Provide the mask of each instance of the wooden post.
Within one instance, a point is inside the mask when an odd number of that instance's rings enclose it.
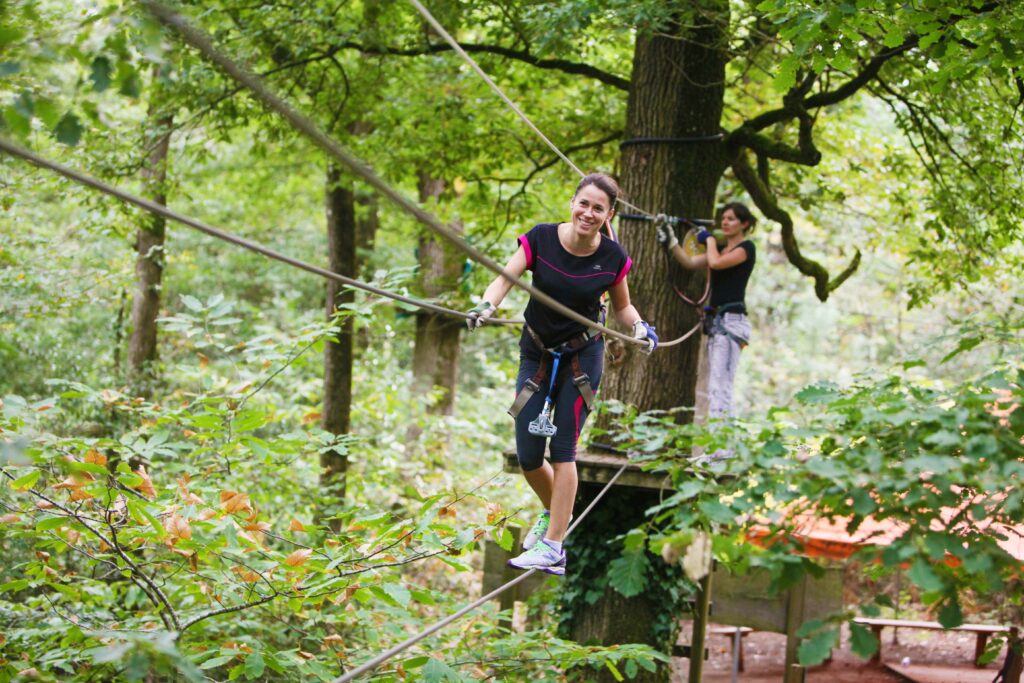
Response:
[[[712,575],[710,571],[699,583],[696,599],[693,622],[693,628],[690,646],[689,670],[688,681],[696,683],[702,681],[702,676],[706,643],[707,625],[709,620],[712,585]]]
[[[788,594],[786,620],[786,647],[784,683],[801,683],[803,679],[802,674],[798,677],[793,673],[796,669],[798,652],[800,641],[796,634],[803,622],[805,594],[807,587],[807,576],[800,583],[791,587]]]

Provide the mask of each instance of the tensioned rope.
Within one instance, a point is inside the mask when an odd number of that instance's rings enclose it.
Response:
[[[590,320],[560,303],[548,295],[506,271],[495,261],[467,243],[458,233],[441,223],[438,219],[380,178],[368,165],[352,155],[323,131],[310,119],[289,106],[274,94],[255,74],[239,65],[216,49],[207,35],[193,26],[181,15],[169,9],[156,0],[137,0],[159,20],[226,73],[248,89],[265,106],[283,117],[297,130],[304,134],[318,146],[427,227],[450,242],[473,260],[500,275],[517,287],[529,293],[534,299],[568,318],[589,328],[601,331],[606,336],[639,346],[648,344],[646,340],[637,339]]]
[[[214,227],[200,221],[178,213],[160,204],[133,194],[63,165],[43,158],[0,137],[0,151],[22,159],[34,165],[54,172],[76,182],[114,197],[122,201],[222,240],[236,245],[286,264],[373,294],[421,308],[464,319],[469,318],[468,314],[382,289],[280,253],[258,243]],[[522,320],[493,319],[488,321],[500,324],[522,324]]]
[[[531,569],[485,595],[420,632],[377,656],[353,670],[335,679],[330,683],[346,683],[375,669],[396,655],[455,621],[534,574],[537,570]],[[591,511],[621,475],[629,464],[628,460],[619,469],[566,531],[567,538]]]

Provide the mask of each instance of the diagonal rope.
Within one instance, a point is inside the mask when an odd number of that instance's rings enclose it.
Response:
[[[561,159],[582,177],[586,174],[576,165],[551,141],[481,68],[477,63],[459,44],[454,38],[418,0],[408,0],[434,29],[452,48],[486,83],[527,126]],[[621,198],[617,198],[617,202],[622,205],[646,215],[650,214]]]
[[[67,178],[150,212],[217,238],[286,264],[370,293],[420,308],[459,318],[468,319],[469,314],[385,290],[277,252],[256,242],[238,236],[176,212],[160,204],[130,193],[63,165],[43,158],[0,137],[0,151],[24,160],[38,167],[52,171]],[[522,324],[522,320],[491,319],[487,321],[499,324]]]
[[[567,307],[548,295],[508,272],[492,259],[466,242],[460,235],[379,177],[367,164],[352,155],[307,117],[294,109],[280,99],[254,74],[224,55],[214,47],[208,35],[191,25],[186,18],[166,7],[157,0],[137,0],[156,18],[231,77],[244,86],[265,106],[285,118],[294,128],[308,137],[318,146],[427,227],[450,242],[469,257],[501,276],[549,308],[590,329],[599,330],[607,336],[635,345],[646,345],[647,341],[634,338],[593,321]]]
[[[330,683],[347,683],[375,669],[396,655],[447,626],[512,587],[520,583],[538,570],[530,569],[522,574],[420,632],[377,656],[353,670],[335,679]],[[601,490],[582,513],[566,531],[565,538],[582,522],[625,470],[629,464],[628,459]]]

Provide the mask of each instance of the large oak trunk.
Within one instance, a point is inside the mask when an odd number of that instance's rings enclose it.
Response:
[[[353,366],[353,324],[351,316],[342,318],[336,341],[328,341],[324,347],[324,389],[321,425],[325,430],[337,435],[348,433],[350,428]],[[349,277],[356,277],[356,233],[355,198],[353,190],[346,185],[337,167],[329,163],[326,175],[326,211],[330,270]],[[321,483],[332,488],[340,500],[344,498],[346,473],[348,464],[347,455],[338,451],[327,451],[321,455]],[[327,284],[326,307],[328,319],[332,318],[342,304],[354,301],[353,292],[330,279]]]
[[[723,25],[728,15],[723,2],[713,22],[704,16],[686,19],[698,28],[678,29],[676,35],[641,35],[637,40],[627,114],[626,139],[653,137],[664,138],[688,138],[712,135],[720,131],[727,57]],[[621,179],[627,200],[645,211],[685,217],[711,217],[714,208],[717,186],[728,164],[728,153],[720,141],[703,142],[647,143],[624,145],[621,160]],[[645,319],[655,325],[663,342],[679,337],[698,323],[697,311],[672,292],[673,283],[695,301],[704,289],[705,273],[686,271],[669,259],[655,240],[653,223],[622,220],[620,239],[635,263],[628,280],[634,304]],[[622,400],[645,410],[694,405],[700,334],[695,334],[685,342],[645,357],[629,346],[621,363],[609,362],[601,389],[604,397]]]
[[[157,357],[157,320],[161,303],[161,286],[165,257],[164,252],[166,221],[164,217],[153,214],[146,216],[144,225],[138,230],[136,238],[136,281],[131,316],[132,327],[128,348],[129,373],[139,393],[148,393],[148,380],[152,378],[154,363]],[[147,152],[141,172],[144,190],[143,194],[157,204],[166,205],[166,186],[169,145],[173,120],[171,116],[158,114],[156,104],[150,106],[147,132],[145,139]]]

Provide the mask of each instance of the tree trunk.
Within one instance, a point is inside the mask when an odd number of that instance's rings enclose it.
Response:
[[[157,320],[161,303],[161,287],[163,270],[166,221],[162,216],[147,215],[144,225],[138,230],[136,240],[136,283],[131,315],[132,329],[129,341],[128,354],[129,374],[139,393],[148,393],[148,385],[154,374],[153,365],[157,357]],[[166,205],[166,187],[168,155],[173,116],[158,114],[158,104],[150,105],[147,124],[149,128],[144,136],[147,153],[142,167],[143,195],[160,205]]]
[[[453,411],[462,325],[460,320],[429,311],[419,311],[417,315],[416,337],[413,361],[414,390],[418,398],[440,387],[443,391],[436,403],[428,404],[428,412],[439,415],[451,415]],[[461,272],[461,254],[446,241],[424,231],[419,239],[418,252],[420,294],[428,299],[456,290]],[[422,172],[419,179],[419,192],[421,204],[440,196],[445,191],[445,182]]]
[[[324,348],[324,389],[321,425],[324,430],[336,435],[347,434],[350,428],[353,366],[353,322],[350,316],[342,318],[337,341],[328,341]],[[332,271],[350,277],[356,277],[356,228],[354,191],[343,185],[344,181],[338,168],[329,163],[326,174],[326,218],[328,237],[329,267]],[[333,449],[321,454],[321,485],[332,488],[339,500],[343,500],[348,462],[346,453]],[[330,279],[327,284],[326,307],[328,319],[332,318],[342,304],[354,301],[353,292]]]
[[[686,138],[712,135],[719,132],[725,86],[726,38],[722,28],[729,17],[726,3],[718,2],[715,9],[681,23],[697,23],[696,28],[677,28],[674,35],[640,35],[637,40],[627,113],[626,138],[657,137]],[[663,144],[646,143],[624,146],[621,161],[623,190],[628,201],[646,211],[684,217],[710,217],[714,209],[718,184],[729,163],[729,154],[723,143],[717,141]],[[697,311],[672,292],[673,283],[695,301],[704,289],[705,273],[686,271],[669,259],[655,239],[652,223],[622,220],[621,241],[635,263],[628,280],[633,301],[643,317],[655,326],[663,342],[682,336],[698,322]],[[700,338],[699,332],[680,345],[659,350],[646,358],[630,345],[621,363],[609,362],[601,387],[604,397],[624,400],[644,410],[694,405]],[[708,19],[712,11],[719,16]]]

